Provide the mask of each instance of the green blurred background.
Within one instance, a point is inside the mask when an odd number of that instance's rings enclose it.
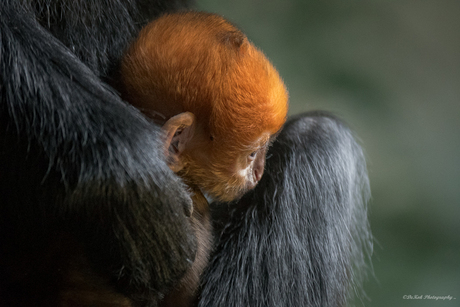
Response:
[[[254,43],[262,49],[278,69],[290,91],[290,114],[315,109],[331,110],[347,121],[358,134],[366,151],[373,196],[370,206],[370,220],[375,239],[373,260],[374,272],[364,286],[369,298],[363,300],[364,306],[460,306],[460,29],[460,0],[345,1],[341,0],[265,0],[197,0],[197,8],[222,14],[242,29]],[[403,299],[404,295],[452,296],[457,299],[446,301]]]

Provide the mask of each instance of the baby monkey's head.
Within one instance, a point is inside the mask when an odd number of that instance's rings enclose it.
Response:
[[[166,151],[170,167],[189,182],[197,186],[207,195],[216,200],[229,201],[239,197],[257,184],[263,173],[267,148],[274,135],[279,131],[285,121],[288,107],[288,94],[283,82],[275,69],[262,52],[255,47],[240,30],[218,15],[195,12],[185,12],[164,15],[146,26],[128,51],[122,63],[122,77],[126,99],[163,127],[166,134]]]

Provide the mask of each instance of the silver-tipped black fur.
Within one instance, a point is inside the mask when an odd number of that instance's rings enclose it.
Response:
[[[361,289],[361,281],[372,250],[372,242],[367,215],[367,203],[370,193],[364,154],[349,129],[339,120],[330,114],[322,112],[311,112],[293,117],[288,121],[268,153],[265,173],[258,186],[239,201],[229,205],[222,204],[214,207],[217,246],[203,280],[203,288],[199,306],[274,306],[344,306],[355,291]]]
[[[188,1],[148,0],[1,0],[0,9],[0,306],[57,306],[63,279],[76,252],[86,254],[91,272],[107,279],[113,289],[132,300],[134,306],[156,306],[163,295],[182,275],[193,260],[196,246],[184,209],[192,202],[181,181],[170,171],[162,157],[159,129],[143,117],[140,112],[124,103],[108,84],[116,85],[118,65],[124,50],[143,25],[163,12],[180,9]],[[209,267],[204,276],[198,306],[344,306],[351,288],[359,287],[360,277],[372,247],[366,208],[369,190],[364,157],[352,134],[340,121],[326,114],[312,113],[290,119],[269,152],[264,178],[255,189],[236,203],[216,206],[214,214],[217,243]]]

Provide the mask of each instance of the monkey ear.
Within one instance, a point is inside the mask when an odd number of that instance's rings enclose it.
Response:
[[[193,137],[195,130],[195,116],[189,112],[184,112],[172,117],[163,125],[162,129],[164,132],[166,137],[165,144],[165,153],[169,167],[175,172],[180,171],[184,167],[184,163],[180,160],[180,155],[184,150],[187,144]]]

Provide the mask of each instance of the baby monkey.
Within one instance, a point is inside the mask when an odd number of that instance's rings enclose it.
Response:
[[[238,198],[256,185],[261,178],[264,170],[266,152],[270,141],[285,122],[288,106],[288,94],[283,82],[275,69],[262,52],[255,47],[240,30],[221,17],[213,14],[196,12],[184,12],[164,15],[144,27],[123,58],[121,69],[122,89],[124,98],[139,109],[156,123],[162,126],[165,133],[165,152],[170,168],[179,175],[190,188],[194,205],[191,221],[197,236],[198,250],[195,261],[178,286],[165,299],[162,306],[187,306],[191,304],[210,250],[211,232],[207,199],[219,201],[230,201]]]

